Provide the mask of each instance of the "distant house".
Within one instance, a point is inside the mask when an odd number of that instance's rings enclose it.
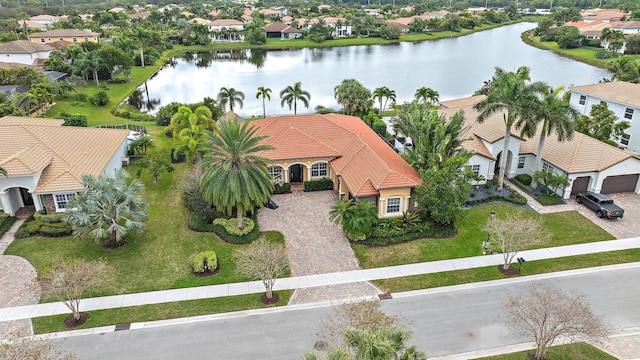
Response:
[[[619,81],[614,81],[588,85],[570,87],[571,95],[570,103],[584,115],[589,115],[591,108],[594,104],[607,103],[609,110],[614,112],[618,119],[627,121],[632,125],[626,131],[629,136],[618,141],[619,145],[640,154],[640,84],[635,84]]]
[[[29,39],[31,42],[44,44],[59,41],[59,40],[66,41],[73,43],[94,42],[99,42],[99,33],[74,29],[56,29],[46,32],[30,34]]]
[[[619,21],[623,18],[629,15],[629,14],[617,9],[586,9],[581,11],[581,14],[585,22],[600,21],[606,22]]]
[[[626,35],[635,35],[640,34],[640,21],[623,21],[625,22],[621,22],[611,25],[610,28],[612,30],[616,30],[621,31]]]
[[[13,215],[22,207],[32,206],[37,210],[46,209],[47,213],[65,212],[68,202],[74,195],[83,190],[82,175],[92,175],[98,177],[112,174],[121,167],[127,155],[127,144],[126,139],[129,134],[128,130],[73,127],[62,127],[63,120],[7,116],[0,119],[0,164],[8,173],[8,177],[0,176],[0,211]]]
[[[46,31],[51,27],[47,24],[45,24],[28,20],[22,20],[18,23],[23,27],[27,27],[29,29],[33,29],[42,31]]]
[[[329,17],[324,18],[325,25],[332,28],[331,36],[339,38],[348,37],[352,35],[352,26],[347,24],[346,20],[342,18]]]
[[[233,19],[217,19],[208,23],[208,28],[211,33],[210,36],[213,41],[244,41],[244,35],[242,32],[244,29],[244,23],[240,21]]]
[[[146,11],[141,11],[143,12],[139,12],[129,15],[129,18],[133,20],[143,20],[149,17],[151,13],[152,12]]]
[[[265,26],[265,30],[267,38],[279,38],[285,40],[300,38],[302,37],[302,32],[298,29],[286,24],[279,22],[275,22]]]
[[[274,18],[282,15],[280,11],[278,11],[271,9],[262,9],[258,12],[267,18]]]
[[[38,59],[48,59],[50,54],[55,48],[45,44],[36,43],[25,40],[18,40],[2,44],[0,44],[0,61],[3,62],[17,63],[21,64],[30,65],[34,64],[34,61]]]

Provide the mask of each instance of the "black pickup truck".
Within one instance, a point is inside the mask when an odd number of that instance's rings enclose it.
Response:
[[[614,204],[613,199],[603,194],[588,192],[579,192],[576,196],[576,201],[585,205],[596,212],[597,216],[601,218],[605,217],[610,219],[617,218],[623,218],[624,210],[618,206]]]

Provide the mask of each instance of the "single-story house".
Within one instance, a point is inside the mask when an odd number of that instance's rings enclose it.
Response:
[[[93,42],[99,42],[100,33],[75,29],[55,29],[47,32],[35,33],[29,35],[29,41],[37,43],[51,43],[60,40],[67,41],[72,43]]]
[[[281,22],[275,22],[269,24],[265,26],[265,32],[267,38],[279,38],[284,40],[291,39],[302,38],[302,32],[296,28]]]
[[[37,210],[46,209],[47,213],[64,212],[69,199],[83,189],[82,175],[100,176],[111,175],[127,160],[127,140],[129,130],[74,127],[61,126],[64,121],[60,119],[53,119],[5,116],[0,119],[0,166],[7,171],[8,177],[0,176],[0,211],[13,215],[22,207],[32,206]]]
[[[18,63],[28,65],[32,65],[36,59],[48,59],[50,54],[55,49],[47,44],[34,43],[26,40],[17,40],[15,41],[11,41],[0,45],[0,61],[3,62]]]
[[[542,156],[542,169],[534,169],[540,133],[531,138],[520,137],[518,131],[513,130],[510,136],[505,173],[510,178],[522,173],[531,175],[538,170],[551,171],[568,175],[570,184],[566,189],[559,189],[558,194],[566,199],[580,191],[586,190],[603,193],[628,192],[640,193],[640,158],[632,153],[607,144],[583,134],[575,132],[572,140],[559,142],[554,135],[547,136]],[[473,172],[489,179],[498,176],[500,160],[504,146],[505,136],[505,127],[502,113],[497,113],[487,119],[481,124],[476,121],[479,114],[473,107],[483,96],[475,96],[467,98],[440,102],[443,107],[440,111],[448,118],[460,110],[464,111],[465,125],[469,128],[466,136],[470,137],[469,141],[464,142],[464,146],[473,153],[468,165]]]
[[[570,103],[582,114],[589,115],[591,109],[594,104],[606,103],[609,110],[613,111],[619,120],[625,120],[629,122],[631,127],[626,130],[627,136],[618,140],[620,146],[636,153],[640,153],[640,84],[636,84],[618,81],[579,86],[575,86],[568,88],[571,93]]]
[[[299,183],[310,180],[329,178],[334,181],[334,189],[345,199],[355,198],[371,200],[378,206],[378,217],[393,217],[415,208],[415,201],[411,201],[415,188],[421,181],[419,174],[384,140],[372,130],[359,118],[338,114],[282,116],[252,121],[250,126],[257,128],[256,135],[265,135],[264,144],[272,145],[275,149],[262,152],[258,154],[275,162],[269,169],[275,183]]]

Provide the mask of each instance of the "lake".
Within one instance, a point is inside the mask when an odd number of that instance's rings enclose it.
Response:
[[[140,88],[142,109],[154,113],[162,106],[174,101],[188,103],[201,101],[205,97],[216,97],[221,87],[232,87],[246,94],[243,108],[235,108],[236,112],[243,116],[262,116],[262,99],[256,99],[257,87],[264,86],[272,89],[271,101],[267,102],[267,115],[292,114],[292,110],[280,106],[279,92],[287,86],[301,80],[303,89],[310,92],[311,98],[309,110],[298,104],[298,113],[312,112],[317,105],[338,108],[332,90],[345,79],[354,78],[372,91],[377,87],[386,86],[396,91],[398,103],[412,101],[416,88],[429,87],[439,92],[441,101],[469,96],[491,78],[496,66],[512,71],[522,65],[530,67],[532,80],[542,80],[554,86],[569,86],[595,83],[609,75],[605,70],[558,56],[552,52],[531,47],[521,41],[519,34],[535,27],[535,23],[519,23],[461,37],[421,42],[333,48],[286,50],[282,51],[244,50],[190,54],[182,58],[173,58]]]

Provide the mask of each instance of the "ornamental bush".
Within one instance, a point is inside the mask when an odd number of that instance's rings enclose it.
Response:
[[[333,180],[332,180],[328,178],[324,178],[317,180],[305,181],[304,184],[304,191],[316,191],[329,190],[333,190],[334,186]]]
[[[42,225],[39,230],[40,235],[47,237],[59,237],[68,236],[72,234],[72,229],[69,225],[61,227],[48,225]]]
[[[291,191],[291,184],[289,183],[284,183],[282,184],[274,184],[274,189],[273,194],[277,194],[290,193]]]
[[[16,217],[12,216],[10,216],[6,213],[0,213],[0,237],[6,233],[9,229],[17,219]]]
[[[529,185],[531,184],[532,180],[532,176],[528,174],[519,174],[514,178],[518,181],[524,185],[530,186]]]
[[[218,266],[217,256],[214,250],[210,250],[208,251],[204,251],[197,254],[194,259],[192,263],[193,273],[202,273],[208,271],[212,271],[216,270]]]
[[[105,91],[99,91],[94,95],[89,98],[89,101],[94,105],[99,106],[103,106],[107,104],[110,100],[109,96],[108,95]]]
[[[252,231],[255,225],[254,221],[250,218],[243,217],[243,222],[244,226],[241,230],[237,226],[237,219],[233,218],[228,219],[222,218],[218,218],[213,221],[213,225],[219,225],[223,226],[225,230],[229,233],[233,235],[242,236],[246,235]]]
[[[64,213],[59,213],[47,214],[42,210],[35,212],[34,215],[34,219],[44,223],[59,223],[64,222],[64,219],[66,214]]]

